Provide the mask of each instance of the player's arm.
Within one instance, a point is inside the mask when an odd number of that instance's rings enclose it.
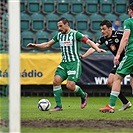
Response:
[[[106,52],[106,50],[102,49],[99,48],[94,42],[89,39],[88,39],[86,43],[89,45],[98,52]]]
[[[86,53],[82,55],[82,54],[79,55],[83,58],[85,58],[92,54],[96,51],[94,48],[89,48]],[[99,47],[101,45],[98,43],[96,43],[97,47]]]
[[[48,48],[54,44],[55,42],[52,40],[50,40],[50,41],[39,44],[30,43],[26,46],[29,47],[42,48],[43,49]]]
[[[92,41],[85,36],[84,36],[81,41],[84,43],[89,45],[98,52],[106,52],[106,50],[101,49]]]
[[[119,48],[116,55],[114,59],[114,62],[117,66],[119,63],[119,61],[120,55],[126,46],[127,45],[130,34],[130,30],[125,30],[123,34],[123,36],[121,40]]]

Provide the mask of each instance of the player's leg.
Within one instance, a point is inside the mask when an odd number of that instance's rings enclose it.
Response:
[[[60,76],[56,75],[54,78],[53,85],[53,90],[54,96],[56,103],[56,107],[62,108],[61,95],[62,97],[62,87],[61,86],[62,80]]]
[[[73,91],[78,95],[81,97],[81,108],[84,108],[87,104],[87,100],[88,94],[81,89],[80,86],[76,85],[75,82],[79,81],[81,74],[81,63],[77,61],[75,62],[69,63],[68,67],[67,65],[68,80],[66,86],[67,88]]]
[[[121,76],[130,74],[130,83],[133,90],[133,66],[132,61],[133,63],[133,58],[129,56],[125,56],[122,61],[124,62],[120,63],[121,66],[120,67],[117,71],[117,73]],[[122,109],[121,107],[120,112],[122,110],[126,110],[126,109],[131,107],[132,105],[130,101],[126,104],[123,104]]]
[[[132,88],[132,98],[133,96],[133,69],[132,72],[130,76],[130,84]]]
[[[80,86],[76,85],[74,81],[70,81],[70,77],[72,76],[70,76],[68,81],[67,82],[66,87],[71,90],[75,92],[77,95],[81,97],[81,107],[82,109],[86,107],[85,106],[87,105],[87,100],[88,94],[82,90]]]
[[[133,70],[132,71],[133,65],[132,63],[133,59],[132,57],[129,57],[125,56],[121,62],[118,68],[117,69],[116,73],[114,77],[114,80],[111,93],[110,96],[110,101],[109,105],[108,105],[104,108],[100,108],[99,111],[104,112],[114,112],[114,107],[116,103],[117,98],[120,92],[121,86],[121,82],[126,75],[130,74]]]
[[[61,96],[62,98],[62,89],[61,85],[62,81],[66,79],[66,75],[67,75],[65,71],[64,70],[66,69],[63,68],[64,66],[62,62],[57,68],[55,74],[53,84],[53,90],[54,96],[56,103],[56,107],[50,111],[59,111],[63,110],[62,107]]]
[[[107,112],[114,113],[115,110],[114,109],[116,102],[117,99],[120,92],[121,84],[121,82],[123,78],[117,74],[115,74],[114,79],[113,85],[112,88],[110,95],[110,102],[107,106],[106,104],[106,107],[102,108],[99,109],[100,112]]]
[[[73,91],[82,98],[86,97],[85,96],[85,92],[77,85],[76,85],[74,81],[72,81],[68,80],[66,86],[67,88]]]
[[[111,89],[113,84],[114,78],[114,74],[112,73],[110,73],[108,77],[107,84],[107,86]]]
[[[127,99],[122,92],[121,90],[120,93],[118,97],[122,102],[123,104],[121,108],[118,110],[121,111],[126,110],[126,109],[131,107],[132,106],[130,101],[127,100]],[[108,77],[107,84],[108,87],[111,88],[112,88],[112,87],[114,80],[114,76],[116,72],[116,70],[118,66],[114,66],[114,67],[111,71]]]
[[[110,101],[109,105],[112,107],[114,107],[116,103],[116,100],[119,95],[121,88],[121,80],[122,82],[123,78],[117,74],[115,74],[114,79],[114,80],[111,92],[110,97]]]
[[[133,95],[133,75],[130,75],[130,83],[132,90],[132,97]]]

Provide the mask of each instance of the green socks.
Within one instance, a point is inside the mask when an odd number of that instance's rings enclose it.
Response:
[[[120,92],[111,91],[110,97],[110,101],[109,105],[112,107],[114,107],[116,103],[117,98]]]
[[[82,98],[84,98],[85,97],[85,93],[83,91],[80,87],[76,85],[75,91],[77,95],[78,95]]]
[[[56,106],[61,107],[62,107],[61,99],[62,95],[62,90],[61,86],[53,86],[53,90],[54,96],[56,102]],[[82,98],[86,97],[85,96],[85,93],[83,91],[80,87],[76,85],[75,91],[77,95],[78,95]]]
[[[61,107],[62,107],[61,98],[62,94],[62,90],[61,86],[53,86],[53,90],[54,96],[56,102],[56,106]]]

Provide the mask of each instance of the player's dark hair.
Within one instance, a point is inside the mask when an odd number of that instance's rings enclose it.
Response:
[[[133,10],[133,3],[131,3],[128,8],[129,9]]]
[[[62,23],[64,24],[68,23],[69,26],[69,22],[68,19],[67,19],[64,17],[63,17],[59,19],[58,22],[60,21],[64,22]]]
[[[108,28],[112,27],[112,25],[111,21],[107,20],[103,20],[100,24],[100,26],[106,25]]]

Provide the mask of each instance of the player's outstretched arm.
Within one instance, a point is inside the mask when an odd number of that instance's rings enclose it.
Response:
[[[48,41],[50,42],[46,42],[39,44],[30,43],[26,46],[29,47],[42,48],[43,49],[44,47],[44,49],[47,48],[48,48],[54,44],[54,41],[52,40]]]
[[[89,39],[85,42],[98,52],[106,52],[106,50],[102,49],[99,48],[94,42]]]
[[[85,58],[92,54],[96,51],[94,48],[89,48],[86,53],[82,55],[83,54],[80,54],[81,58]],[[99,47],[101,45],[97,43],[95,44]]]

